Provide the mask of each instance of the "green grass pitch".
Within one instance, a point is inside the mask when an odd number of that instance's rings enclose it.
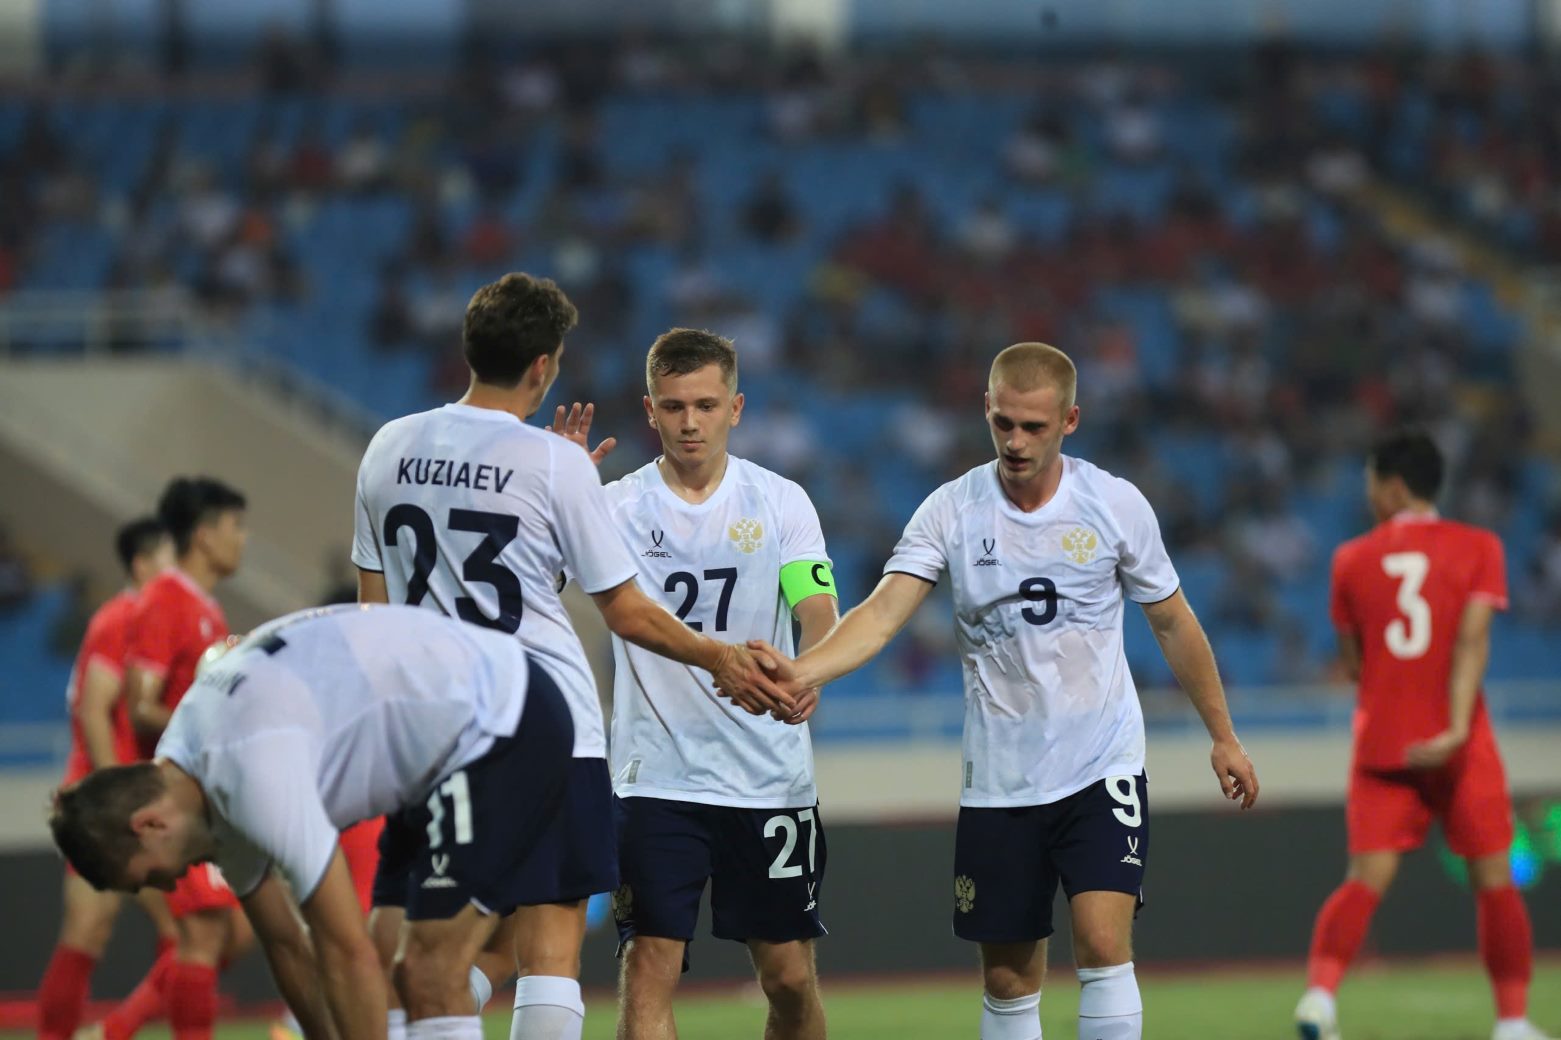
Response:
[[[1366,967],[1347,980],[1340,994],[1341,1023],[1347,1040],[1485,1040],[1490,1034],[1493,1013],[1487,982],[1476,963],[1462,962]],[[1302,983],[1297,970],[1146,974],[1141,980],[1146,1006],[1146,1035],[1155,1040],[1285,1040],[1294,1037],[1290,1016]],[[841,984],[824,990],[831,1036],[843,1040],[975,1040],[979,1008],[975,974],[970,980],[913,980],[897,985]],[[678,1007],[681,1040],[737,1040],[761,1036],[764,1010],[757,991],[723,995],[690,994]],[[1076,1037],[1077,983],[1065,968],[1048,984],[1042,1003],[1045,1036],[1066,1040]],[[1532,989],[1532,1019],[1552,1032],[1561,1032],[1561,961],[1546,958],[1537,968]],[[611,999],[602,994],[589,1004],[584,1040],[609,1040],[614,1033]],[[217,1040],[267,1040],[265,1023],[225,1023],[217,1029]],[[486,1036],[503,1040],[508,1037],[508,1014],[497,1010],[487,1017]],[[167,1033],[157,1028],[141,1034],[149,1040],[165,1040]],[[25,1034],[3,1033],[4,1040]]]

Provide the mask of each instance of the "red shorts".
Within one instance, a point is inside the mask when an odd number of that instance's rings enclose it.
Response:
[[[1350,777],[1346,810],[1349,853],[1356,854],[1380,851],[1405,852],[1422,846],[1433,821],[1440,821],[1450,849],[1461,858],[1478,858],[1507,852],[1514,838],[1512,803],[1493,736],[1487,731],[1476,733],[1459,756],[1439,770],[1374,771],[1355,766]]]
[[[372,901],[373,883],[379,860],[378,841],[384,826],[384,817],[380,817],[360,822],[341,833],[340,846],[359,898],[364,913],[368,914]]]
[[[171,912],[176,919],[204,911],[235,909],[239,907],[238,899],[214,864],[200,863],[190,868],[179,880],[166,899]]]

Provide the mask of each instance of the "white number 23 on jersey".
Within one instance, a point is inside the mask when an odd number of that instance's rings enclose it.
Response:
[[[1432,636],[1432,620],[1430,607],[1422,592],[1429,570],[1429,558],[1423,552],[1401,552],[1385,555],[1380,563],[1386,575],[1400,580],[1395,604],[1403,616],[1390,621],[1385,630],[1386,647],[1393,656],[1405,660],[1420,658],[1428,651]]]

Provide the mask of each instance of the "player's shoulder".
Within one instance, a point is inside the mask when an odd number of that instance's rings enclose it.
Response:
[[[123,588],[98,607],[89,621],[89,629],[95,626],[110,626],[123,623],[134,614],[139,598],[135,591]]]
[[[729,456],[728,473],[739,488],[749,489],[764,499],[777,511],[783,510],[799,498],[808,499],[807,493],[799,483],[783,475],[751,461],[737,456]]]
[[[1103,510],[1114,517],[1127,513],[1137,515],[1152,507],[1147,498],[1134,482],[1127,478],[1113,473],[1087,460],[1073,456],[1063,456],[1074,497]]]
[[[411,439],[439,416],[443,409],[431,409],[402,416],[388,421],[377,430],[371,439],[365,453],[365,459],[390,445],[398,445],[406,440]]]
[[[130,603],[130,610],[134,613],[143,613],[148,610],[184,600],[187,596],[183,581],[170,569],[164,571],[147,581]]]
[[[1443,518],[1436,521],[1447,541],[1460,551],[1466,550],[1495,549],[1499,551],[1502,547],[1502,540],[1496,532],[1481,526],[1461,521]]]
[[[655,493],[656,484],[661,480],[657,467],[657,460],[653,459],[636,469],[602,485],[610,503],[615,506],[632,505]]]
[[[998,503],[1000,491],[994,461],[981,464],[945,482],[935,489],[924,499],[923,508],[931,507],[961,509],[986,506],[994,506]]]

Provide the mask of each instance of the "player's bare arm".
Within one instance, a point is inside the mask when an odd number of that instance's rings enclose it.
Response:
[[[1160,602],[1143,605],[1143,609],[1167,662],[1181,687],[1198,712],[1213,742],[1210,761],[1226,798],[1240,800],[1243,809],[1250,808],[1258,797],[1258,782],[1254,766],[1236,736],[1213,653],[1205,633],[1182,592],[1178,591]]]
[[[610,630],[619,637],[652,652],[710,672],[718,687],[751,714],[776,713],[790,715],[796,711],[796,697],[768,677],[750,648],[723,643],[698,634],[642,592],[633,578],[611,589],[591,595]],[[779,659],[779,652],[769,652]]]
[[[1336,633],[1340,662],[1351,683],[1359,680],[1361,671],[1362,649],[1359,634],[1351,630],[1339,629]]]
[[[1490,651],[1490,632],[1495,610],[1492,604],[1483,600],[1474,600],[1465,605],[1455,643],[1449,678],[1449,727],[1429,740],[1412,745],[1406,749],[1406,762],[1411,768],[1428,769],[1443,766],[1467,741],[1478,694],[1488,663]]]
[[[594,450],[589,446],[588,439],[594,416],[594,403],[574,402],[567,412],[562,404],[556,407],[553,423],[545,427],[547,431],[556,433],[587,451],[593,463],[599,465],[617,445],[617,438],[609,436],[601,441]]]
[[[137,732],[152,736],[160,735],[167,726],[172,713],[161,701],[166,682],[165,678],[151,673],[135,665],[127,665],[124,681],[130,719]]]
[[[283,997],[303,1028],[304,1035],[312,1040],[316,1037],[334,1037],[338,1035],[320,983],[321,978],[311,941],[284,883],[273,874],[266,877],[257,888],[242,900],[245,913],[253,925],[264,950],[273,976]]]
[[[835,596],[825,593],[820,593],[799,601],[793,611],[800,627],[799,653],[804,653],[821,642],[839,622],[838,601]],[[795,725],[809,721],[819,702],[820,691],[817,687],[800,692],[795,711],[780,720]]]
[[[933,582],[899,572],[886,575],[866,600],[847,613],[819,643],[789,662],[771,646],[762,640],[750,641],[749,647],[777,659],[779,666],[774,674],[793,699],[809,689],[814,690],[854,670],[872,659],[905,625],[933,588]]]
[[[365,604],[386,604],[390,602],[386,580],[383,572],[367,570],[358,568],[358,602]]]
[[[75,709],[76,717],[80,724],[86,751],[93,768],[100,769],[117,764],[113,731],[113,710],[120,697],[122,675],[99,660],[94,659],[88,662]]]
[[[302,905],[326,997],[338,1034],[345,1038],[385,1037],[388,995],[378,956],[367,929],[345,858],[338,847],[320,883]]]

